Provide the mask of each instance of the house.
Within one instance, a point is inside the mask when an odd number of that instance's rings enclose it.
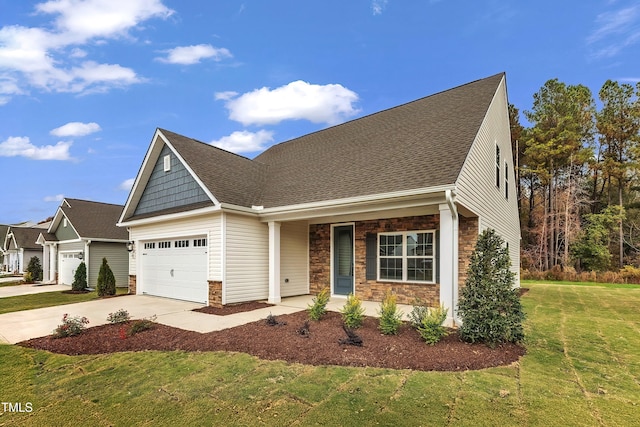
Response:
[[[0,272],[9,272],[8,258],[5,246],[6,237],[8,233],[9,227],[8,225],[0,224]]]
[[[273,146],[252,160],[163,129],[156,130],[124,208],[118,225],[129,228],[133,249],[130,255],[129,291],[199,302],[217,306],[267,298],[273,304],[290,295],[315,294],[327,286],[334,297],[353,293],[365,300],[380,301],[388,289],[404,304],[418,298],[449,308],[449,322],[454,321],[454,310],[478,234],[482,229],[493,228],[505,239],[510,251],[514,274],[518,274],[520,238],[510,139],[505,74],[498,74]]]
[[[95,287],[102,259],[106,258],[115,276],[117,286],[126,287],[128,283],[129,256],[127,250],[128,230],[117,227],[116,223],[124,206],[83,200],[66,198],[61,202],[48,229],[42,230],[36,238],[43,252],[43,275],[45,282],[72,285],[76,269],[84,260],[87,270],[87,282],[90,287]]]
[[[20,226],[12,225],[7,227],[6,234],[4,238],[4,262],[6,271],[16,274],[24,274],[31,258],[35,256],[39,259],[42,265],[42,248],[36,242],[39,233],[43,231],[42,226]]]

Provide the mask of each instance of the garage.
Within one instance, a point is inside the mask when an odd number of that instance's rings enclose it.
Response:
[[[82,261],[82,252],[60,252],[58,261],[59,269],[58,268],[59,274],[58,283],[61,284],[72,285],[74,280],[75,272],[78,267]]]
[[[207,266],[207,255],[208,249],[206,236],[194,236],[141,242],[141,287],[142,293],[157,296],[202,303],[207,303],[208,297]]]

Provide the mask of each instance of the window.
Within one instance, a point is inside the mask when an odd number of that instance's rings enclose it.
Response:
[[[177,248],[185,248],[189,247],[189,240],[178,240],[174,242],[174,247]]]
[[[160,241],[162,242],[158,242],[158,248],[163,249],[167,248],[171,248],[171,242],[169,241]]]
[[[63,219],[63,227],[67,227],[68,221],[67,223],[67,219],[65,216]]]
[[[496,185],[499,189],[500,187],[500,171],[501,167],[500,162],[500,149],[498,145],[496,145],[496,155],[495,159],[496,169]]]
[[[164,171],[166,172],[170,171],[171,167],[171,156],[169,155],[165,155],[163,159],[164,165]]]
[[[206,242],[206,238],[202,238],[200,239],[194,239],[193,242],[193,246],[196,247],[204,247],[208,244]]]
[[[156,242],[149,242],[144,244],[144,249],[155,249],[156,244],[154,243]]]
[[[382,233],[378,235],[378,280],[385,280],[411,282],[434,282],[435,262],[435,231],[410,231],[408,232]]]
[[[505,197],[508,201],[509,197],[508,180],[508,166],[506,161],[505,160],[504,169],[504,179]]]

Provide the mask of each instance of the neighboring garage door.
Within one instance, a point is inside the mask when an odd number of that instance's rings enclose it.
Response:
[[[81,258],[81,252],[60,252],[59,255],[59,260],[58,269],[59,273],[58,282],[60,284],[72,285],[77,267],[79,266],[82,261]]]
[[[208,295],[207,268],[207,239],[203,236],[187,237],[177,239],[148,241],[142,243],[143,248],[141,260],[142,276],[141,288],[143,293],[158,296],[203,303],[207,303]]]

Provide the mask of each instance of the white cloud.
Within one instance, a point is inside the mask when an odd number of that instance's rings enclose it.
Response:
[[[225,106],[229,111],[229,118],[245,125],[256,124],[256,125],[275,124],[285,120],[308,120],[315,123],[337,124],[345,119],[354,115],[359,111],[354,105],[358,100],[358,94],[338,84],[316,85],[301,81],[296,81],[272,90],[266,87],[249,92],[236,97],[230,96],[230,92],[216,94],[216,98],[226,100]]]
[[[128,32],[144,21],[155,17],[166,18],[174,12],[163,5],[161,0],[51,0],[35,5],[36,11],[42,14],[54,15],[53,28],[45,27],[3,26],[0,30],[0,80],[11,78],[19,82],[19,88],[31,86],[48,91],[69,92],[101,92],[113,87],[121,87],[142,81],[133,70],[118,65],[98,64],[92,61],[86,61],[79,65],[74,62],[81,58],[86,58],[87,52],[79,47],[87,43],[103,43],[108,39],[129,37]],[[0,86],[0,97],[7,98],[17,93],[4,91]]]
[[[176,64],[189,65],[198,63],[203,59],[211,58],[215,61],[220,61],[225,58],[231,58],[232,54],[225,48],[216,48],[208,44],[195,45],[178,47],[165,51],[167,54],[167,58],[156,58],[158,61],[167,63]]]
[[[211,144],[219,148],[236,153],[246,153],[259,151],[263,151],[267,148],[267,144],[273,141],[273,132],[271,131],[261,130],[257,132],[241,131],[234,131],[231,135],[223,137],[218,140],[212,141]]]
[[[55,145],[37,146],[33,145],[28,137],[9,137],[8,139],[0,143],[0,156],[5,157],[15,157],[20,156],[35,160],[72,160],[69,153],[69,149],[73,143],[61,141]]]
[[[57,194],[59,195],[51,196],[47,196],[42,199],[46,202],[60,202],[64,199],[64,195],[62,194]]]
[[[135,181],[135,178],[131,178],[124,181],[120,184],[118,188],[121,190],[126,191],[130,191],[132,188]]]
[[[237,96],[238,94],[237,92],[233,91],[226,91],[222,92],[219,92],[215,93],[215,100],[223,100],[227,101]]]
[[[374,15],[378,15],[382,14],[382,13],[386,7],[388,0],[373,0],[372,3],[372,10]]]
[[[617,55],[625,48],[640,42],[640,6],[637,5],[613,11],[606,12],[598,15],[596,19],[597,28],[590,34],[586,40],[587,44],[593,48],[592,57],[597,59],[602,58],[609,58]]]
[[[62,137],[75,137],[84,136],[100,131],[101,127],[97,123],[93,122],[89,123],[75,122],[70,122],[62,126],[54,129],[50,131],[50,134],[55,136]]]

